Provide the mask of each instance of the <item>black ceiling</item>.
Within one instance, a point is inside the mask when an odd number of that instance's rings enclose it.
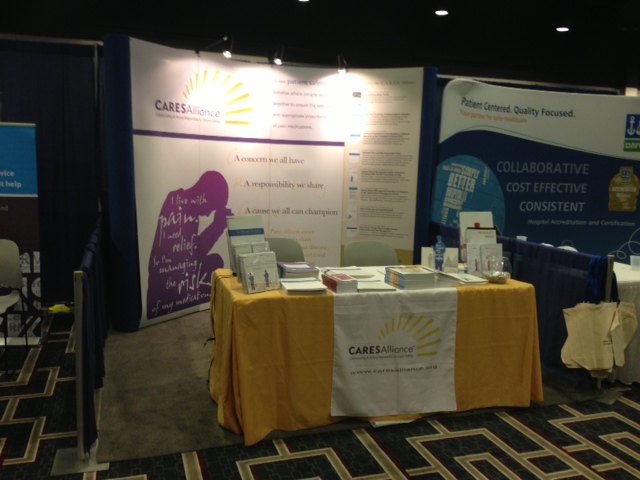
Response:
[[[640,68],[640,0],[310,0],[304,3],[293,0],[182,1],[169,4],[132,0],[43,2],[34,0],[4,2],[0,16],[0,31],[4,34],[88,40],[102,40],[106,34],[118,33],[174,47],[202,50],[226,34],[234,37],[234,52],[267,57],[284,44],[285,61],[337,66],[337,53],[343,53],[351,68],[377,68],[435,66],[441,74],[505,78],[540,82],[565,83],[621,89],[629,85],[637,87]],[[436,17],[433,13],[438,5],[448,5],[449,17]],[[560,21],[571,28],[570,33],[560,34],[553,29]]]

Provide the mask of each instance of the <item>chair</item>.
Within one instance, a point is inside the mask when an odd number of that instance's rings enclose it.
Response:
[[[343,261],[343,265],[348,266],[382,266],[397,265],[399,262],[395,248],[385,242],[379,241],[354,241],[347,244],[344,249]]]
[[[305,261],[304,253],[301,244],[294,239],[288,238],[279,238],[275,237],[266,239],[270,246],[271,251],[275,252],[276,256],[276,261],[281,262],[301,262]]]
[[[16,305],[21,302],[21,312],[22,328],[20,333],[25,335],[25,345],[28,346],[27,335],[25,327],[25,307],[24,300],[22,296],[22,276],[19,249],[16,243],[10,240],[4,239],[0,239],[0,320],[2,320],[3,326],[5,365],[5,370],[7,377],[9,376],[8,365],[8,359],[9,329],[8,325],[9,321],[9,310],[13,308],[15,310]]]

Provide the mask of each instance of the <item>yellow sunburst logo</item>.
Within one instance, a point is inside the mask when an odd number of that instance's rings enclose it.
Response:
[[[220,110],[224,116],[224,123],[230,125],[250,125],[251,114],[255,111],[251,105],[251,95],[246,90],[245,85],[240,81],[236,81],[231,75],[215,71],[204,70],[193,75],[185,85],[182,95],[191,103],[196,103],[211,108]]]
[[[441,342],[441,338],[435,336],[441,333],[440,327],[434,326],[434,319],[427,320],[424,315],[416,316],[415,314],[411,314],[407,317],[401,314],[397,319],[393,318],[390,323],[386,323],[379,333],[378,338],[381,342],[388,336],[396,334],[401,334],[410,336],[416,344],[418,353],[415,356],[422,357],[435,356],[438,352],[436,348]]]

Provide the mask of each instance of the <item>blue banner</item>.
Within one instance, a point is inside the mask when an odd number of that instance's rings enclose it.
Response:
[[[31,125],[0,124],[0,195],[36,196],[38,192],[35,141],[35,127]]]
[[[544,92],[492,86],[476,82],[458,80],[450,83],[445,90],[438,166],[434,185],[432,220],[448,225],[457,226],[459,211],[492,211],[494,223],[505,236],[526,236],[531,241],[575,248],[580,251],[599,255],[614,254],[617,261],[627,261],[628,255],[640,253],[640,220],[637,202],[640,191],[640,99],[636,97],[621,97]]]
[[[30,124],[0,124],[0,238],[11,240],[17,244],[20,254],[23,283],[22,291],[26,300],[26,321],[29,327],[28,332],[29,336],[38,336],[37,330],[40,320],[41,297],[38,198],[37,165],[35,136],[36,132],[35,126]],[[20,309],[8,312],[8,329],[10,337],[21,335],[23,329]]]

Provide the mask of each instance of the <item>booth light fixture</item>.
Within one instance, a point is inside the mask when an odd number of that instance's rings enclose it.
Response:
[[[282,45],[279,50],[276,51],[273,58],[272,63],[276,65],[282,65],[283,61],[284,45]]]
[[[343,73],[348,73],[348,66],[343,54],[338,54],[338,73],[344,74]]]
[[[219,45],[225,42],[230,38],[226,35],[212,43],[201,49],[201,51],[205,51],[209,49]],[[197,51],[196,49],[196,53],[199,53],[198,49]]]
[[[228,59],[232,58],[233,38],[234,37],[230,37],[228,41],[228,43],[227,48],[224,48],[222,52],[223,56]]]

